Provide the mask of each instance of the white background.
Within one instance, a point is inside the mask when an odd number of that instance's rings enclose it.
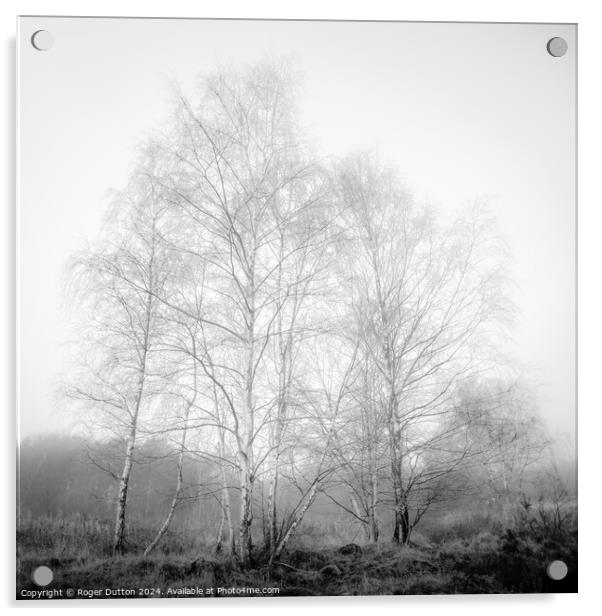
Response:
[[[396,2],[362,1],[331,2],[324,0],[289,4],[268,1],[207,3],[177,0],[58,2],[17,2],[5,0],[1,7],[4,54],[4,106],[5,143],[2,168],[5,202],[1,218],[3,256],[0,276],[3,288],[1,378],[0,389],[4,395],[4,496],[2,510],[4,541],[0,591],[3,603],[14,606],[14,536],[15,348],[14,273],[15,167],[14,163],[15,133],[15,35],[17,14],[304,18],[482,21],[579,22],[579,264],[579,341],[580,559],[580,596],[464,597],[408,597],[292,599],[216,602],[178,601],[177,609],[254,611],[286,609],[301,613],[308,609],[358,611],[377,609],[388,613],[445,611],[452,614],[516,611],[522,613],[564,614],[569,610],[599,608],[600,602],[596,594],[601,567],[599,558],[601,505],[599,491],[600,403],[597,385],[600,378],[600,271],[600,173],[602,169],[599,150],[602,139],[600,127],[602,56],[600,49],[600,15],[593,2],[488,2],[448,1]],[[169,602],[162,600],[140,605],[140,601],[115,601],[94,604],[102,609],[173,609]],[[45,609],[83,608],[78,602],[43,603]],[[28,610],[43,607],[38,603],[26,605]]]

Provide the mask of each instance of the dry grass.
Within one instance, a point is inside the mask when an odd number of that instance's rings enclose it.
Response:
[[[577,537],[575,512],[565,512],[558,523],[558,512],[533,510],[515,518],[511,527],[499,530],[497,523],[468,537],[464,528],[460,534],[450,527],[447,538],[440,532],[434,539],[422,537],[418,545],[401,547],[387,543],[350,548],[290,549],[270,570],[257,553],[255,565],[243,571],[212,555],[209,547],[177,535],[170,536],[161,550],[145,559],[140,554],[151,532],[143,529],[130,529],[130,553],[119,557],[110,556],[110,525],[76,515],[68,519],[40,518],[23,520],[18,534],[17,589],[35,589],[30,573],[39,565],[51,566],[55,574],[52,588],[159,588],[164,597],[168,588],[191,587],[279,587],[281,596],[294,595],[450,594],[465,593],[576,592],[577,578]],[[563,582],[551,582],[546,575],[546,564],[555,559],[565,560],[571,573]]]

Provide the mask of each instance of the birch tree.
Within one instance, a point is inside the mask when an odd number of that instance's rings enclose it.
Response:
[[[84,422],[95,429],[97,439],[101,435],[115,439],[121,446],[117,463],[120,467],[102,466],[118,483],[113,548],[116,553],[125,551],[128,492],[143,415],[147,413],[154,397],[158,395],[159,369],[154,354],[161,335],[162,321],[160,306],[156,300],[170,275],[160,237],[165,210],[156,186],[145,173],[149,160],[144,160],[136,170],[127,188],[116,196],[102,235],[96,245],[73,258],[71,262],[71,284],[79,303],[83,317],[78,329],[78,338],[85,342],[78,347],[77,365],[68,388],[70,395],[81,402]]]
[[[395,522],[393,536],[394,542],[407,543],[409,536],[409,487],[407,474],[413,443],[433,439],[443,416],[451,409],[450,396],[459,382],[476,368],[475,352],[489,326],[501,313],[502,305],[499,292],[502,275],[495,245],[479,217],[472,215],[453,221],[448,225],[438,225],[432,211],[416,205],[392,171],[384,168],[368,155],[360,155],[342,163],[338,171],[340,198],[348,232],[350,273],[348,284],[367,352],[379,373],[384,401]]]
[[[268,355],[275,338],[290,349],[306,286],[319,248],[313,242],[323,225],[321,172],[306,149],[295,123],[294,102],[290,80],[282,69],[260,64],[238,73],[225,71],[205,79],[197,97],[179,96],[174,113],[173,129],[162,143],[162,155],[168,161],[166,171],[156,178],[171,205],[171,213],[181,221],[181,234],[173,240],[173,249],[189,256],[194,273],[194,261],[206,271],[203,281],[204,304],[201,315],[191,312],[189,298],[198,282],[192,274],[179,295],[165,303],[171,309],[199,322],[204,342],[197,355],[202,376],[216,388],[225,430],[235,449],[241,505],[239,522],[238,555],[243,567],[251,560],[254,484],[269,447],[267,435],[273,408],[279,404],[281,417],[287,377],[283,371],[291,356],[278,360],[280,384],[276,389],[269,381]]]

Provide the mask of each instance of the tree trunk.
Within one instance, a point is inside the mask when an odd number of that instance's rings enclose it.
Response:
[[[401,435],[402,431],[399,424],[397,399],[392,389],[390,404],[391,405],[389,422],[390,442],[391,470],[394,498],[394,520],[393,543],[403,544],[407,543],[409,536],[409,517],[407,505],[407,496],[403,486],[403,480],[402,465],[403,455],[401,451]]]
[[[222,514],[220,518],[220,523],[218,529],[214,550],[214,554],[220,554],[222,550],[223,546],[223,535],[225,519],[225,513],[222,508]]]
[[[228,552],[231,557],[234,558],[236,554],[236,541],[233,523],[230,499],[230,495],[227,482],[227,477],[224,464],[222,462],[221,467],[222,491],[222,505],[224,516],[228,531]],[[220,430],[220,435],[222,450],[222,456],[224,456],[224,443],[223,430]]]
[[[243,440],[239,442],[238,458],[240,467],[240,516],[239,539],[239,553],[240,563],[242,567],[248,566],[251,557],[252,539],[251,531],[252,523],[252,498],[254,477],[253,470],[254,408],[255,352],[255,260],[256,248],[255,243],[252,248],[248,274],[248,294],[246,300],[248,309],[246,339],[247,348],[244,403],[245,415],[244,419],[245,427]]]
[[[153,540],[147,547],[144,553],[146,558],[158,544],[169,528],[178,504],[183,485],[183,465],[185,456],[187,435],[191,410],[196,400],[197,390],[196,360],[193,359],[194,379],[192,399],[186,401],[182,431],[179,447],[177,463],[177,475],[176,486],[168,514],[163,524]],[[193,340],[193,351],[196,356],[196,348]]]
[[[130,477],[132,468],[134,448],[135,448],[136,430],[135,423],[131,428],[129,437],[127,443],[124,465],[119,485],[114,540],[113,551],[117,554],[123,553],[125,549],[125,532],[126,520],[127,498]]]
[[[125,459],[119,486],[113,550],[117,555],[125,550],[125,536],[127,497],[133,462],[133,458],[136,440],[139,415],[144,392],[149,346],[149,337],[151,324],[152,306],[152,295],[149,291],[146,298],[146,318],[142,351],[140,359],[140,369],[134,408],[131,417],[130,430],[126,447]],[[149,267],[152,280],[152,258]]]
[[[376,510],[378,499],[378,489],[377,476],[374,471],[371,475],[371,497],[368,514],[370,527],[369,534],[369,540],[373,543],[378,543],[379,533],[378,520]]]
[[[379,532],[378,521],[371,511],[369,522],[369,542],[376,544],[378,541],[379,536]]]
[[[179,484],[172,500],[168,514],[163,524],[151,542],[145,550],[143,556],[146,557],[153,551],[169,528],[172,519],[176,509],[179,496],[181,482],[178,480]]]
[[[163,524],[154,538],[144,551],[144,557],[148,556],[158,544],[168,529],[170,525],[176,510],[183,484],[183,466],[187,425],[184,428],[178,456],[177,469],[177,481],[176,486],[168,514]],[[185,423],[187,424],[190,407],[188,407]]]
[[[226,486],[223,491],[224,493],[224,497],[225,517],[227,525],[228,531],[228,552],[231,558],[234,558],[236,555],[236,539],[232,517],[231,510],[230,500],[228,488]]]
[[[273,472],[269,487],[267,508],[268,506],[268,534],[266,544],[268,552],[272,552],[273,546],[276,546],[278,539],[277,516],[277,505],[276,500],[277,496],[279,465],[279,451],[277,451],[275,456]]]
[[[272,565],[273,561],[279,558],[287,543],[292,537],[307,511],[312,505],[317,493],[318,481],[315,481],[310,490],[305,504],[299,512],[274,550],[270,558],[269,564]]]
[[[407,500],[403,490],[395,488],[395,511],[394,526],[393,541],[401,545],[404,545],[408,543],[410,534],[409,513],[407,505]]]
[[[252,480],[248,466],[248,460],[243,455],[244,463],[241,472],[241,495],[240,512],[239,550],[240,562],[243,567],[248,565],[251,557],[252,541],[251,531],[252,523]]]
[[[409,517],[407,505],[407,496],[403,486],[401,455],[397,447],[398,439],[391,439],[392,457],[391,469],[393,482],[394,504],[394,521],[393,542],[402,545],[407,542],[409,534]]]
[[[119,485],[113,551],[117,554],[123,553],[125,549],[125,533],[126,521],[127,499],[129,484],[133,463],[133,457],[135,448],[137,432],[137,426],[144,385],[144,372],[146,365],[146,350],[143,355],[143,370],[139,384],[135,410],[131,420],[129,437],[127,443],[123,469]]]

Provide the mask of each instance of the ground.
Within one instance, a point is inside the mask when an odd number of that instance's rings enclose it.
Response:
[[[436,542],[424,539],[407,547],[386,543],[363,546],[352,544],[324,549],[291,548],[270,568],[257,552],[250,567],[244,570],[230,564],[226,558],[213,555],[210,549],[197,546],[193,549],[180,540],[170,542],[170,551],[160,551],[144,559],[136,546],[131,545],[129,554],[116,557],[110,556],[108,528],[91,521],[66,522],[61,526],[55,519],[33,520],[18,533],[17,598],[34,598],[41,588],[32,581],[32,573],[39,566],[49,566],[55,576],[48,588],[67,597],[70,591],[77,597],[183,597],[247,595],[274,596],[501,593],[577,592],[577,528],[566,521],[563,529],[541,529],[525,524],[494,531],[485,530],[466,538],[445,537]],[[547,564],[556,559],[566,562],[570,572],[563,581],[552,581],[546,574]]]

